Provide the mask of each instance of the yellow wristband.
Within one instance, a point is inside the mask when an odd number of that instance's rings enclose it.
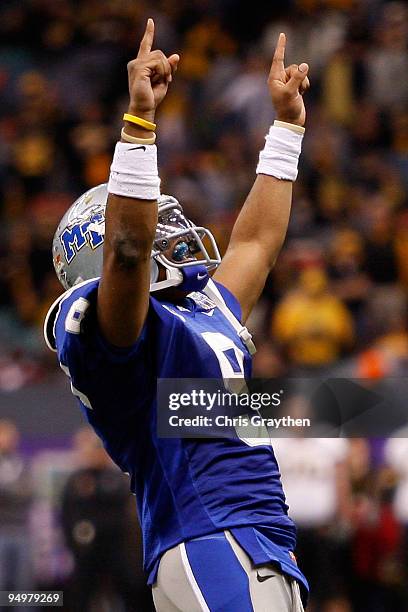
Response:
[[[123,118],[123,120],[140,126],[147,130],[151,131],[155,131],[156,129],[156,124],[148,121],[139,117],[126,113],[124,113]]]

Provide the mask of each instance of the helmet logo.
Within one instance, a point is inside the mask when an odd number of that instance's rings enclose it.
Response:
[[[104,242],[104,232],[101,231],[105,221],[104,216],[100,213],[96,213],[86,220],[80,219],[74,220],[64,231],[60,237],[60,241],[63,248],[67,263],[70,264],[78,252],[86,243],[94,250]]]
[[[150,291],[156,291],[166,287],[176,286],[189,291],[201,291],[208,280],[208,272],[216,267],[221,259],[215,240],[210,230],[193,224],[184,214],[182,207],[176,199],[170,196],[162,195],[158,200],[159,208],[155,239],[152,246],[151,257]],[[65,213],[54,235],[52,252],[54,266],[58,277],[65,289],[69,289],[82,280],[99,277],[102,271],[103,255],[102,247],[105,235],[105,212],[108,195],[106,184],[101,184],[91,189],[77,199]],[[159,264],[165,268],[166,280],[158,280]]]

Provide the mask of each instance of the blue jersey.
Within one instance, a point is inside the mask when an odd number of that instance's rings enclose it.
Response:
[[[122,349],[109,346],[98,330],[96,314],[97,280],[91,280],[68,291],[60,302],[54,325],[54,337],[61,366],[71,380],[71,386],[88,420],[102,440],[108,453],[120,468],[130,474],[132,490],[136,495],[143,535],[145,568],[150,584],[154,582],[161,555],[168,549],[183,541],[229,529],[256,565],[273,561],[307,587],[306,582],[294,559],[295,527],[288,515],[277,463],[270,443],[252,446],[238,438],[224,439],[166,439],[157,437],[157,378],[210,378],[249,377],[251,373],[251,357],[234,328],[221,311],[204,293],[193,293],[176,305],[151,297],[147,319],[137,342],[130,348]],[[234,296],[218,282],[217,287],[225,303],[238,320],[241,316],[240,307]]]

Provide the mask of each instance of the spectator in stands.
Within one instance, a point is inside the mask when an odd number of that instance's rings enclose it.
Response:
[[[32,564],[29,533],[28,528],[28,519],[32,496],[29,472],[25,463],[18,450],[20,434],[13,422],[2,418],[0,424],[0,590],[29,590],[33,588],[32,577]]]
[[[363,455],[361,463],[366,463],[365,476],[360,472],[358,483],[359,491],[355,490],[353,513],[352,564],[352,587],[351,591],[354,609],[363,612],[387,612],[391,610],[406,610],[408,605],[406,544],[401,523],[407,515],[403,505],[406,465],[404,468],[404,455],[407,451],[406,438],[392,438],[385,444],[385,458],[392,471],[397,475],[397,494],[392,505],[392,472],[382,470],[375,472],[370,469],[370,463],[367,459],[365,450],[359,445]],[[402,432],[396,434],[406,436],[407,432]]]
[[[142,609],[148,612],[151,608],[151,591],[144,586],[145,581],[142,575],[137,576],[137,568],[143,566],[139,557],[141,550],[141,541],[136,545],[137,538],[133,540],[135,532],[139,533],[132,520],[134,499],[129,495],[129,486],[126,478],[112,463],[95,434],[88,428],[83,428],[76,437],[76,449],[81,467],[70,476],[63,492],[61,511],[62,521],[66,542],[74,557],[74,571],[71,582],[67,590],[66,609],[73,612],[79,610],[86,612],[109,605],[115,610],[126,612],[135,612]]]
[[[298,286],[279,303],[275,311],[272,322],[271,331],[272,336],[285,347],[286,352],[293,364],[299,368],[319,368],[330,365],[341,356],[342,350],[349,347],[353,340],[353,321],[344,304],[330,292],[327,276],[323,268],[312,267],[300,272]]]
[[[395,437],[390,438],[386,443],[384,450],[386,465],[391,469],[394,483],[393,508],[395,516],[403,527],[403,543],[401,560],[405,569],[404,580],[407,585],[408,573],[408,476],[408,428],[405,429],[395,432]],[[408,587],[406,593],[408,597]]]
[[[371,284],[369,279],[364,270],[364,244],[360,235],[355,231],[350,228],[342,228],[335,233],[330,245],[328,274],[331,280],[331,285],[336,296],[345,304],[356,319],[361,315],[361,309],[367,297]]]
[[[348,554],[347,541],[349,537],[351,502],[348,468],[348,457],[349,445],[345,439],[333,438],[310,438],[302,437],[301,430],[298,436],[289,438],[274,438],[273,443],[285,488],[286,499],[289,506],[289,515],[295,520],[298,527],[298,543],[297,552],[300,562],[306,564],[311,590],[312,602],[319,606],[326,604],[339,597],[344,598],[347,594]],[[305,400],[299,396],[295,396],[291,401],[290,413],[299,417],[305,416],[307,410]]]

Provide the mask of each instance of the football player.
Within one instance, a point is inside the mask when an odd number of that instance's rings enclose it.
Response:
[[[154,116],[176,72],[179,56],[152,50],[155,23],[149,18],[136,58],[128,64],[129,106],[114,154],[108,186],[98,186],[80,197],[68,211],[57,230],[53,246],[54,266],[66,291],[50,309],[44,326],[48,346],[56,351],[62,368],[71,380],[72,392],[112,458],[131,477],[131,489],[136,495],[144,542],[144,563],[158,612],[224,611],[231,612],[303,610],[301,598],[307,592],[307,583],[294,558],[295,527],[288,515],[276,460],[270,443],[236,438],[162,439],[157,436],[157,378],[249,378],[254,344],[244,324],[261,293],[285,237],[305,122],[305,110],[302,95],[309,86],[307,64],[284,66],[285,34],[280,34],[267,83],[277,117],[266,138],[265,148],[260,154],[256,181],[236,221],[226,253],[222,260],[211,232],[187,219],[176,198],[160,194]]]

